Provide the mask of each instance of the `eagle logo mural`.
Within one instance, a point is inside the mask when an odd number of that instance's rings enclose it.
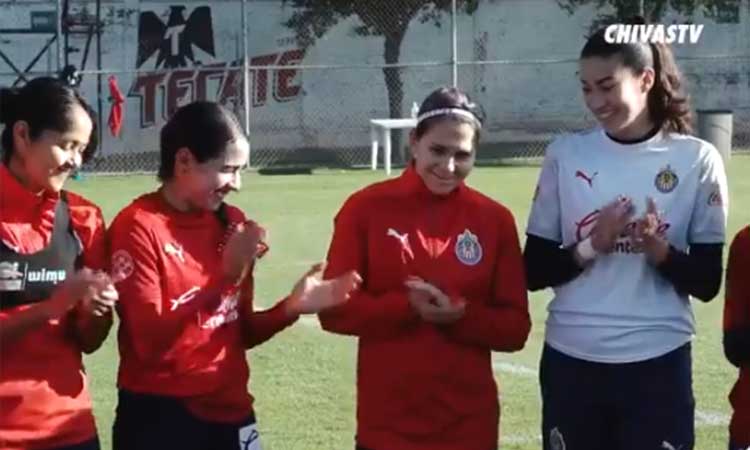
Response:
[[[142,12],[139,17],[138,38],[138,47],[136,68],[139,68],[157,52],[155,69],[187,67],[189,61],[193,64],[197,63],[193,50],[194,46],[215,57],[214,39],[210,6],[196,7],[185,20],[185,14],[186,6],[179,6],[170,6],[167,23],[163,22],[155,12],[151,11]]]

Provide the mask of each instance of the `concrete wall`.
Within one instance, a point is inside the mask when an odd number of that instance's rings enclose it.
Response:
[[[117,139],[106,133],[103,154],[147,151],[156,149],[159,127],[176,107],[196,98],[218,99],[242,114],[241,73],[233,67],[242,58],[241,5],[236,2],[139,2],[128,0],[101,2],[105,26],[102,38],[102,67],[115,74],[120,87],[127,96],[125,133]],[[276,1],[250,1],[247,5],[250,63],[261,65],[333,65],[338,68],[318,69],[255,70],[250,81],[252,104],[250,115],[253,147],[283,150],[303,147],[344,148],[367,145],[369,118],[388,116],[388,97],[382,69],[359,66],[383,64],[383,37],[358,37],[353,31],[358,19],[345,19],[307,50],[299,49],[291,31],[281,25],[293,12]],[[537,130],[580,126],[588,121],[579,93],[576,59],[592,19],[600,12],[587,5],[571,15],[549,0],[483,0],[475,15],[458,17],[458,52],[460,61],[502,61],[498,64],[460,65],[459,84],[484,106],[488,119],[489,141]],[[691,20],[706,24],[699,44],[674,47],[697,108],[733,108],[742,119],[750,121],[750,4],[744,1],[738,23],[716,23],[697,12]],[[166,74],[157,63],[158,50],[138,68],[139,18],[151,11],[166,27],[172,6],[185,5],[183,18],[188,21],[197,7],[209,6],[213,35],[202,39],[214,42],[213,56],[192,44],[194,60],[186,59],[184,66]],[[401,48],[402,63],[449,62],[451,55],[450,18],[445,15],[441,27],[413,20]],[[438,85],[451,83],[451,67],[445,65],[402,69],[404,95],[403,114],[408,116],[412,101],[418,101]],[[0,48],[21,69],[34,57],[48,36],[4,34],[0,36]],[[32,1],[0,2],[0,28],[29,27],[30,11],[54,10],[54,2]],[[82,87],[87,98],[97,105],[97,77],[88,74]],[[57,69],[55,45],[33,70],[44,71]],[[85,35],[72,37],[69,44],[80,52],[70,54],[71,62],[80,67]],[[108,113],[106,74],[102,79],[104,121]],[[668,12],[662,23],[681,23],[688,19]],[[75,3],[74,11],[94,11],[93,3]],[[86,68],[96,68],[95,46],[93,42]],[[742,59],[708,59],[718,54],[745,55]],[[12,83],[15,77],[0,74],[0,85]],[[0,60],[0,72],[7,74],[11,69]],[[202,73],[195,68],[209,66],[212,70]],[[544,64],[527,61],[552,60]]]

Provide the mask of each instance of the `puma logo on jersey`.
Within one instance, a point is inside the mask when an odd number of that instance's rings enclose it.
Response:
[[[598,174],[598,172],[594,172],[592,176],[589,177],[586,173],[580,170],[577,170],[575,174],[575,178],[580,178],[587,182],[589,186],[589,187],[593,187],[593,183],[594,179]]]
[[[195,286],[179,296],[175,299],[170,299],[171,305],[170,311],[175,311],[179,307],[191,301],[197,294],[200,290],[200,287]]]
[[[408,237],[408,233],[399,234],[394,228],[389,228],[387,231],[387,235],[396,238],[399,242],[401,247],[402,253],[401,251],[402,262],[405,263],[407,262],[406,257],[408,257],[413,260],[414,256],[413,250],[411,248]]]
[[[168,255],[172,255],[177,257],[180,261],[184,263],[185,261],[183,254],[183,248],[179,244],[167,243],[164,246],[164,253]]]

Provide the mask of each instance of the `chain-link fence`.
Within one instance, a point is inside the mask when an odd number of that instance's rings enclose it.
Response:
[[[576,1],[577,8],[562,7],[566,2],[506,0],[455,0],[456,15],[451,0],[368,1],[327,3],[303,0],[254,0],[217,2],[112,0],[106,2],[69,0],[0,0],[0,85],[22,84],[25,78],[56,71],[68,64],[75,65],[84,76],[80,89],[97,111],[105,126],[113,104],[108,82],[110,75],[125,98],[123,127],[118,137],[102,125],[102,151],[87,169],[98,172],[154,171],[158,163],[158,133],[174,109],[195,99],[216,100],[232,108],[251,134],[251,167],[361,167],[371,165],[371,119],[410,117],[411,107],[439,85],[457,84],[482,105],[487,117],[478,158],[486,162],[538,159],[551,138],[558,133],[583,129],[595,124],[581,102],[577,55],[591,24],[614,7]],[[669,23],[692,21],[705,24],[704,35],[697,45],[674,47],[695,107],[734,110],[734,150],[750,152],[750,17],[750,2],[738,2],[731,14],[706,16],[699,10],[689,17],[678,11],[665,12],[661,21]],[[405,130],[393,130],[394,163],[404,162]]]

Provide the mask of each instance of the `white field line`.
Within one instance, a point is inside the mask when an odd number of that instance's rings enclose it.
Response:
[[[695,410],[695,423],[697,427],[706,427],[727,426],[730,420],[729,416],[720,412]],[[504,373],[526,377],[537,377],[537,371],[526,366],[508,362],[500,361],[493,361],[493,368],[495,372]]]
[[[504,361],[494,360],[492,364],[493,370],[497,373],[504,373],[529,378],[537,378],[538,375],[537,370],[523,365]],[[696,427],[709,427],[728,426],[730,417],[720,412],[695,410],[695,423]],[[501,442],[508,444],[521,444],[541,441],[541,436],[517,435],[509,435],[501,436]],[[320,325],[316,316],[303,316],[298,320],[302,324],[320,329]]]

